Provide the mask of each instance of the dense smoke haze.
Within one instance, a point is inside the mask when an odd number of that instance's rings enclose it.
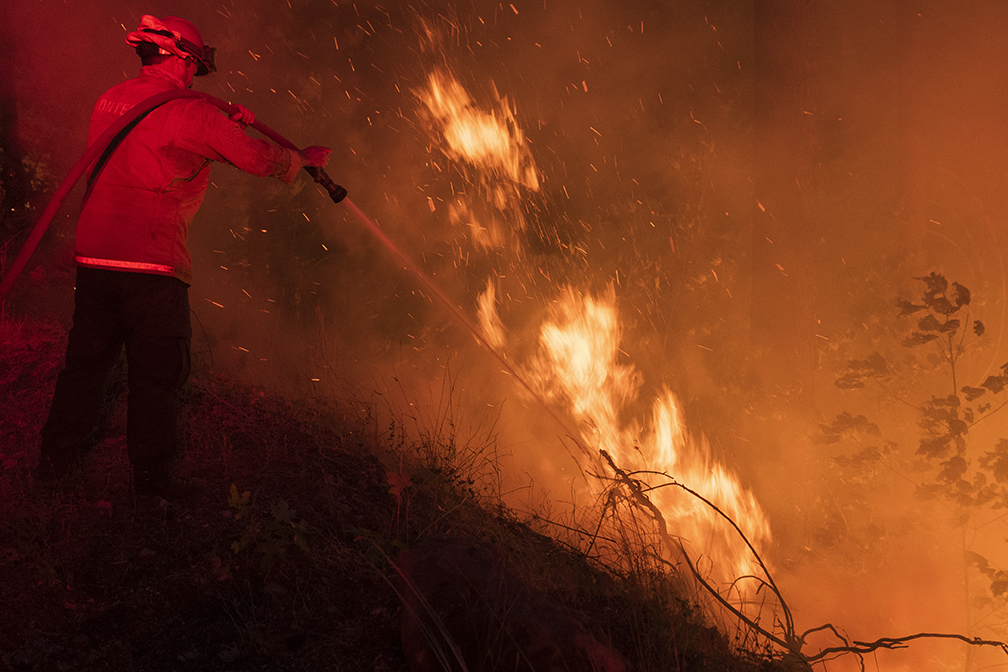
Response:
[[[194,88],[252,109],[258,118],[297,144],[333,147],[328,173],[497,349],[495,356],[360,222],[325,197],[304,175],[291,187],[215,165],[210,192],[192,227],[194,352],[239,375],[294,395],[329,394],[345,387],[376,396],[396,412],[433,424],[448,395],[466,424],[495,423],[509,497],[517,506],[591,504],[566,426],[600,432],[598,416],[578,413],[571,392],[552,387],[559,374],[544,371],[544,322],[562,320],[574,306],[616,310],[613,382],[624,383],[610,420],[620,435],[649,434],[654,398],[675,398],[681,423],[701,447],[695,463],[733,475],[766,515],[765,555],[795,612],[799,631],[830,621],[856,640],[935,631],[1006,640],[1005,594],[992,583],[1008,566],[1006,518],[986,505],[958,510],[948,497],[919,498],[922,485],[932,482],[916,452],[921,431],[912,406],[955,392],[936,358],[900,345],[921,316],[899,316],[898,299],[920,302],[924,276],[937,272],[971,290],[969,321],[983,321],[985,333],[968,332],[956,385],[977,385],[1008,361],[1004,254],[1008,216],[1005,127],[1008,8],[991,1],[959,9],[942,2],[576,2],[572,0],[393,4],[301,0],[237,3],[30,0],[0,8],[0,115],[6,159],[17,147],[47,197],[83,152],[91,106],[103,90],[137,73],[139,61],[123,38],[147,14],[188,17],[217,51],[217,74],[197,79]],[[77,187],[37,255],[46,272],[14,297],[25,309],[67,315]],[[982,650],[971,660],[962,644],[923,644],[868,659],[882,670],[946,670],[1008,663]],[[459,113],[506,130],[501,146],[478,156],[450,142]],[[888,386],[837,387],[834,381],[876,351],[891,363]],[[1008,415],[993,413],[969,433],[979,455],[1008,433]],[[842,411],[864,416],[880,430],[828,441],[826,429]],[[15,214],[37,215],[45,202],[5,207],[4,240],[22,244]],[[530,378],[534,394],[514,381],[514,371]],[[461,95],[461,109],[444,106],[451,91]]]

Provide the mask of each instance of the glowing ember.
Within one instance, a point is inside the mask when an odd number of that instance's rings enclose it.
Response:
[[[484,226],[478,218],[467,200],[460,197],[449,205],[449,219],[454,224],[468,227],[473,244],[485,249],[490,249],[502,247],[504,242],[503,237],[503,229],[492,219],[492,226]]]

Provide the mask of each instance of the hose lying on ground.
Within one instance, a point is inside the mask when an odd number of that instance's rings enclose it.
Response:
[[[184,98],[199,98],[207,101],[230,115],[237,112],[238,108],[208,94],[190,90],[172,90],[151,97],[134,106],[113,124],[92,143],[70,171],[52,197],[12,265],[0,283],[0,305],[4,302],[14,283],[21,274],[55,216],[73,188],[90,165],[100,158],[100,164],[104,163],[122,140],[142,118],[158,107],[172,100]],[[326,188],[334,202],[339,203],[346,195],[346,190],[334,183],[323,169],[305,166],[305,170],[322,186]],[[250,126],[277,144],[286,148],[298,150],[291,142],[263,123],[256,121]],[[98,164],[93,173],[95,177],[102,167]]]

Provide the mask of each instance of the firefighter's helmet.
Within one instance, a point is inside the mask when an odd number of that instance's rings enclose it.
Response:
[[[177,56],[181,58],[193,58],[197,64],[197,77],[217,71],[214,62],[215,49],[205,45],[199,32],[191,22],[177,17],[167,17],[160,19],[150,15],[144,15],[137,30],[129,33],[126,37],[126,42],[135,48],[141,56],[157,54]]]

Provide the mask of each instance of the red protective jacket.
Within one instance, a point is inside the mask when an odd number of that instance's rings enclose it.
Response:
[[[212,161],[225,162],[253,175],[277,177],[290,184],[303,164],[299,153],[246,135],[243,128],[210,103],[199,99],[172,100],[152,111],[138,123],[109,158],[86,198],[76,231],[76,263],[102,269],[170,275],[190,284],[193,269],[186,243],[189,226],[201,204],[209,184],[209,166]],[[139,76],[111,88],[98,100],[91,117],[88,145],[136,103],[163,92],[182,88],[182,84],[156,68],[143,67]]]

